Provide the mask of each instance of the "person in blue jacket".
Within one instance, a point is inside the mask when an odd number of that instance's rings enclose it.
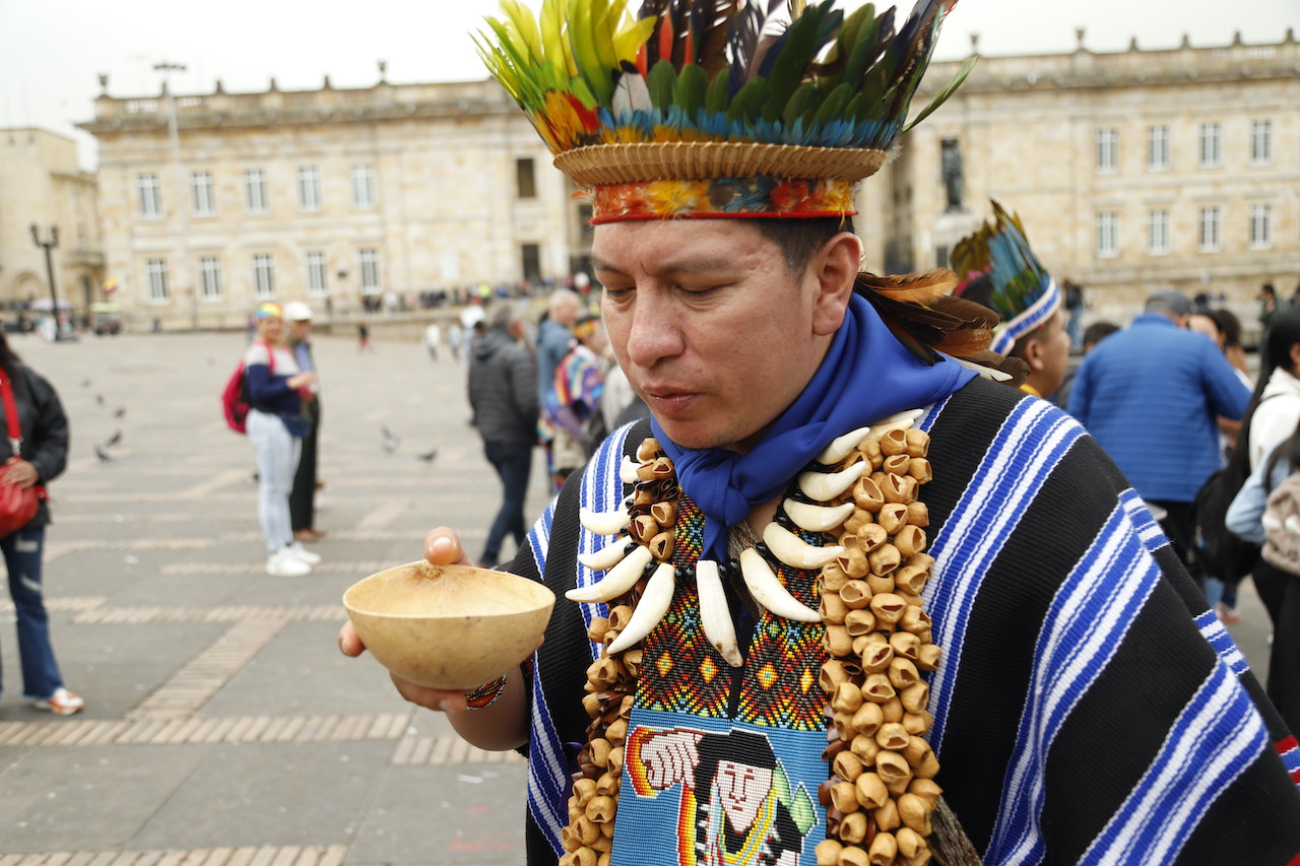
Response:
[[[1084,358],[1072,386],[1068,409],[1088,430],[1129,479],[1134,489],[1147,503],[1166,513],[1162,523],[1178,554],[1198,581],[1202,579],[1193,556],[1192,504],[1201,485],[1220,465],[1217,418],[1242,419],[1251,394],[1213,343],[1185,328],[1192,311],[1191,302],[1178,291],[1168,290],[1152,295],[1130,328],[1109,337]]]

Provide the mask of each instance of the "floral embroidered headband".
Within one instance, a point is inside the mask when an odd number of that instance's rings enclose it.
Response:
[[[878,15],[870,3],[847,15],[831,1],[789,0],[790,23],[772,17],[788,0],[645,0],[635,18],[628,11],[629,0],[544,0],[537,20],[518,0],[502,0],[505,20],[487,19],[492,32],[475,39],[486,66],[525,112],[555,157],[555,165],[590,192],[594,223],[672,217],[812,217],[852,215],[854,183],[878,171],[895,139],[940,106],[968,75],[976,59],[970,57],[955,78],[910,124],[906,122],[911,100],[927,66],[942,20],[958,0],[921,0],[896,32],[893,7]]]

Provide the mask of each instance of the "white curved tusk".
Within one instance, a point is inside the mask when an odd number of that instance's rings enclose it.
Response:
[[[635,484],[639,479],[637,472],[638,464],[628,457],[624,456],[620,465],[619,472],[620,480],[625,484]]]
[[[837,506],[829,507],[800,502],[792,499],[785,499],[783,506],[785,512],[795,524],[806,531],[815,532],[823,532],[838,528],[853,512],[856,506],[852,501]]]
[[[818,622],[821,618],[820,613],[804,605],[791,595],[780,582],[776,575],[761,554],[753,548],[746,548],[740,555],[742,574],[751,594],[758,603],[773,614],[782,618],[804,622]]]
[[[649,581],[626,626],[606,649],[607,655],[612,656],[633,646],[645,638],[662,619],[671,604],[675,589],[674,566],[668,563],[662,563],[656,569]]]
[[[879,439],[892,430],[897,429],[909,429],[917,419],[924,415],[924,409],[915,409],[898,413],[873,424],[870,429],[869,437]]]
[[[630,540],[628,536],[620,536],[599,550],[589,553],[580,553],[577,557],[582,564],[593,571],[603,571],[611,568],[621,562],[628,553],[627,546]]]
[[[702,627],[709,641],[732,667],[742,667],[744,662],[738,647],[734,626],[719,573],[718,562],[702,559],[697,562],[695,570]]]
[[[598,512],[583,508],[580,511],[580,522],[584,528],[594,533],[602,535],[614,535],[630,524],[630,513],[624,509],[606,512]]]
[[[787,565],[802,569],[818,569],[835,559],[846,550],[840,545],[820,546],[809,544],[790,531],[771,521],[764,529],[763,540],[776,558]]]
[[[583,603],[606,602],[624,594],[635,585],[652,558],[650,550],[641,544],[609,571],[598,583],[569,590],[564,596],[571,601]]]
[[[832,465],[837,464],[857,447],[870,431],[871,427],[861,427],[834,439],[815,459],[817,463],[824,465]]]
[[[842,470],[830,473],[812,472],[802,473],[799,478],[799,489],[812,499],[822,502],[830,501],[848,490],[864,473],[870,466],[866,461],[859,461]]]

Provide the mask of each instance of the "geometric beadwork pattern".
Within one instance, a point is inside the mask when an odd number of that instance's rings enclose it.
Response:
[[[823,713],[826,700],[817,683],[824,652],[821,647],[825,627],[820,623],[806,623],[783,619],[764,610],[747,651],[741,679],[737,718],[760,725],[806,731],[824,729],[827,723]],[[668,613],[646,639],[636,704],[647,709],[683,713],[712,718],[726,718],[736,673],[709,642],[701,627],[697,591],[693,581],[679,581]],[[704,518],[697,506],[684,494],[679,499],[675,530],[674,565],[694,566],[700,555]],[[816,573],[781,566],[775,570],[783,584],[802,604],[817,609]],[[806,541],[822,543],[820,536],[807,536]]]

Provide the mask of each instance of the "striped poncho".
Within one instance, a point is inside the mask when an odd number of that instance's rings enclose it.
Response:
[[[1232,641],[1178,563],[1158,525],[1122,476],[1078,424],[1048,403],[978,379],[924,415],[935,479],[924,488],[935,574],[924,592],[936,643],[945,649],[944,662],[930,677],[933,744],[942,766],[937,783],[987,864],[1285,864],[1300,861],[1300,755]],[[573,477],[533,529],[512,570],[545,582],[561,597],[532,670],[527,833],[530,864],[555,863],[567,818],[568,772],[589,720],[581,706],[586,668],[596,653],[585,627],[604,607],[564,601],[563,591],[595,579],[574,557],[608,542],[579,527],[577,509],[614,510],[624,501],[617,465],[648,433],[643,421],[612,435],[582,475]],[[673,847],[638,846],[631,861],[618,856],[632,844],[616,829],[615,862],[678,863]],[[812,863],[812,837],[799,863]]]

